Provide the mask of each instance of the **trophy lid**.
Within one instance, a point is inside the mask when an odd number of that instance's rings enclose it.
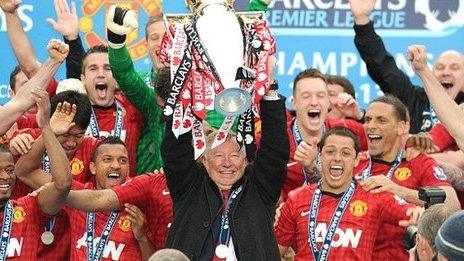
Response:
[[[221,4],[225,6],[230,10],[234,10],[233,8],[233,4],[235,0],[185,0],[185,3],[194,15],[196,16],[200,15],[204,8],[209,5],[214,4]]]
[[[191,14],[164,14],[164,18],[166,25],[181,25],[192,24],[193,21],[195,17],[195,15]],[[250,12],[235,12],[236,15],[240,17],[245,24],[249,24],[253,23],[258,20],[264,20],[265,16],[264,12],[260,11],[254,11]],[[194,1],[192,0],[185,0],[188,1]]]

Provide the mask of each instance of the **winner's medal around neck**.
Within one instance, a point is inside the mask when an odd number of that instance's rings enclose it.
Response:
[[[227,258],[230,252],[230,250],[228,246],[223,244],[221,244],[216,247],[215,252],[216,256],[220,258]]]
[[[54,241],[54,234],[50,231],[44,231],[41,236],[41,240],[43,244],[47,245],[51,245]]]

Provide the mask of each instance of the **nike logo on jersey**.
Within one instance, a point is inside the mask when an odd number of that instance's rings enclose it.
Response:
[[[299,214],[303,217],[308,215],[310,211],[305,211],[307,212],[303,211]]]
[[[166,196],[170,194],[169,190],[166,190],[166,189],[162,191],[162,195]]]

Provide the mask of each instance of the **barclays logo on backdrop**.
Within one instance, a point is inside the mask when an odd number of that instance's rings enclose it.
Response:
[[[384,36],[405,37],[441,37],[453,34],[464,25],[464,0],[418,0],[414,1],[400,0],[378,0],[372,13],[371,18],[377,31]],[[354,20],[347,0],[334,0],[330,1],[316,0],[275,0],[269,7],[266,17],[275,35],[342,36],[354,36],[353,28]],[[238,10],[243,10],[248,2],[247,0],[237,1],[236,6]]]
[[[29,4],[22,4],[18,9],[18,14],[21,21],[24,29],[26,32],[32,29],[34,25],[33,19],[31,17],[32,13],[34,10],[34,6]],[[4,12],[0,9],[0,32],[5,32],[7,31],[6,24],[6,20]]]

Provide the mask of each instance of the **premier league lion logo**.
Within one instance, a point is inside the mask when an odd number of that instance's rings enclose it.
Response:
[[[458,0],[457,3],[457,8],[452,8],[456,6],[450,5],[449,0],[444,3],[442,1],[421,0],[415,2],[415,12],[425,16],[425,23],[424,27],[429,30],[435,32],[443,32],[454,29],[460,27],[464,25],[464,0]],[[446,7],[446,10],[442,10],[442,9]],[[434,3],[436,2],[441,2],[443,3]]]

